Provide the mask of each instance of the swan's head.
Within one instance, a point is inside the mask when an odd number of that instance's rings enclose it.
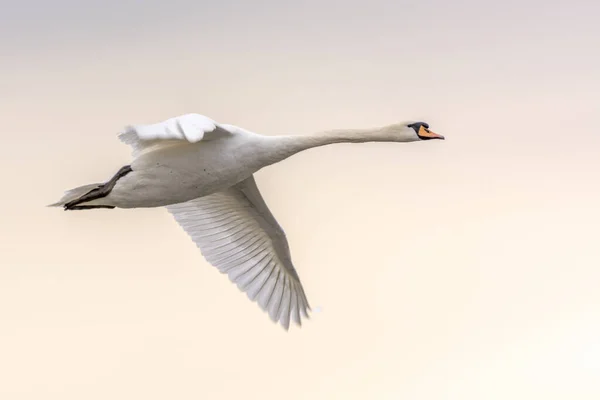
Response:
[[[391,132],[396,138],[406,142],[438,139],[445,140],[444,136],[441,135],[434,132],[429,129],[429,124],[425,122],[415,122],[411,121],[397,124],[387,127],[393,132]]]
[[[425,140],[438,139],[445,140],[445,137],[430,130],[428,124],[424,122],[416,122],[407,124],[407,127],[413,130],[417,136],[419,140]]]

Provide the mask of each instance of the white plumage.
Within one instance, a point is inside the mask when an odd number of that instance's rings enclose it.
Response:
[[[67,191],[61,200],[51,206],[61,206],[68,210],[107,208],[165,207],[192,239],[208,262],[222,272],[264,310],[287,330],[291,320],[301,326],[301,316],[308,318],[310,306],[298,274],[293,265],[286,236],[262,198],[253,175],[258,170],[306,149],[334,143],[379,141],[394,142],[410,142],[444,137],[429,131],[427,123],[417,122],[406,122],[374,129],[352,130],[340,130],[305,136],[263,136],[232,125],[220,124],[205,116],[197,114],[187,114],[153,124],[129,126],[117,136],[123,142],[131,146],[134,158],[131,164],[122,168],[112,179],[103,184],[86,185]]]
[[[176,220],[191,237],[207,261],[229,277],[253,301],[257,301],[274,321],[279,321],[287,330],[291,315],[296,323],[301,324],[300,313],[306,316],[310,307],[298,275],[292,263],[286,236],[268,209],[255,183],[255,178],[251,177],[228,189],[181,204],[167,206],[168,211],[173,214]]]
[[[230,128],[236,129],[237,128],[226,124],[226,128],[209,118],[205,116],[197,114],[186,114],[180,116],[171,118],[161,122],[153,124],[128,126],[124,131],[118,134],[119,139],[132,147],[134,158],[142,152],[154,146],[159,144],[163,146],[183,142],[195,143],[204,140],[212,138],[218,135],[224,135],[231,134]]]

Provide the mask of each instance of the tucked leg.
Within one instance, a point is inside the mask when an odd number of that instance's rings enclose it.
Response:
[[[115,208],[111,206],[78,206],[78,204],[105,197],[111,192],[118,180],[132,171],[131,165],[128,165],[123,167],[107,182],[88,192],[77,199],[65,204],[64,209],[67,210],[78,210],[96,208]]]

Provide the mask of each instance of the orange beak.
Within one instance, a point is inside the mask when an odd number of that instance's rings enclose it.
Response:
[[[419,136],[424,137],[426,137],[432,139],[438,139],[445,140],[444,136],[431,131],[423,126],[421,126],[419,130]]]

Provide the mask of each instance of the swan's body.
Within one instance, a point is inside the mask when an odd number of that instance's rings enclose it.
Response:
[[[304,150],[333,143],[382,141],[393,142],[409,142],[443,137],[430,131],[425,123],[403,123],[370,130],[341,130],[306,136],[264,136],[230,125],[220,124],[200,114],[187,114],[155,124],[129,127],[119,135],[120,140],[132,147],[134,159],[130,165],[124,167],[109,181],[104,184],[85,185],[67,192],[63,198],[51,206],[62,206],[66,209],[166,207],[198,246],[207,260],[224,273],[264,309],[274,321],[279,321],[287,330],[291,317],[296,323],[301,324],[301,313],[307,318],[310,307],[298,276],[292,264],[286,237],[262,198],[253,178],[255,172]]]

